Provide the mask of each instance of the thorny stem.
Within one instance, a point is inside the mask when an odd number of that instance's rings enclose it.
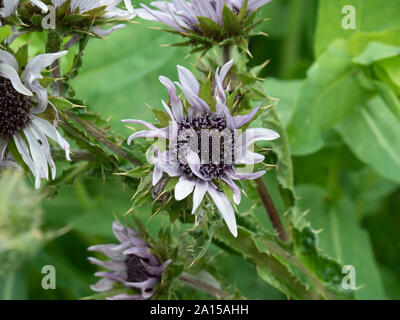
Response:
[[[52,77],[56,79],[60,79],[54,82],[52,87],[55,94],[61,97],[63,94],[63,79],[62,81],[61,76],[60,63],[58,58],[52,65]],[[49,31],[48,36],[48,38],[46,48],[46,52],[50,53],[54,53],[60,51],[61,45],[61,41],[60,37],[56,31]]]
[[[224,291],[209,284],[199,279],[198,279],[187,273],[183,273],[183,274],[179,276],[179,280],[186,283],[191,285],[219,299],[225,299],[229,297],[229,294]]]
[[[70,118],[75,121],[80,125],[89,133],[101,143],[117,154],[129,161],[133,164],[137,166],[140,166],[141,164],[127,153],[125,151],[121,150],[119,146],[110,141],[101,130],[92,124],[84,121],[80,119],[74,115],[70,112],[67,111],[65,114]]]
[[[270,220],[274,228],[278,233],[281,240],[284,241],[288,241],[288,238],[286,233],[282,222],[280,218],[279,213],[266,186],[261,178],[255,180],[257,185],[257,189],[259,193],[264,206],[268,214]]]
[[[89,151],[83,150],[71,150],[71,152],[70,156],[72,161],[88,161],[92,162],[97,160],[96,159]],[[53,159],[56,160],[65,160],[65,152],[60,150],[58,151],[53,152]]]

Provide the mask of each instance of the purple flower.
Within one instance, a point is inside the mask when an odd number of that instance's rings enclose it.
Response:
[[[92,257],[87,258],[93,263],[110,270],[108,271],[94,273],[95,275],[103,278],[98,282],[90,287],[94,292],[106,292],[112,290],[115,284],[119,283],[127,288],[140,291],[140,294],[122,294],[106,298],[109,300],[142,300],[151,298],[155,292],[155,286],[160,282],[162,273],[172,260],[168,260],[161,264],[156,256],[152,254],[147,243],[141,240],[139,234],[135,231],[122,225],[118,222],[114,222],[112,227],[114,234],[121,244],[108,244],[92,246],[87,249],[90,251],[99,251],[111,259],[107,261],[102,261]]]
[[[175,85],[168,79],[160,76],[160,81],[169,91],[170,106],[161,101],[171,120],[169,126],[164,128],[158,128],[151,124],[141,120],[123,120],[123,122],[143,125],[149,129],[134,133],[128,140],[129,145],[134,138],[159,138],[168,140],[169,144],[164,151],[160,151],[156,148],[151,162],[154,164],[153,185],[158,184],[164,172],[171,177],[179,177],[179,181],[175,187],[175,199],[179,201],[193,193],[193,200],[192,215],[196,212],[207,193],[221,213],[231,233],[236,237],[237,233],[236,219],[232,205],[228,197],[220,188],[222,184],[228,186],[232,189],[234,203],[239,204],[241,200],[241,191],[233,180],[250,180],[260,178],[266,171],[253,172],[244,168],[251,169],[254,164],[261,163],[265,157],[250,150],[254,142],[261,140],[273,140],[278,138],[279,134],[271,130],[262,128],[250,128],[243,132],[239,129],[248,124],[259,110],[259,106],[247,115],[231,116],[227,103],[227,98],[224,85],[224,80],[232,65],[232,60],[216,71],[214,96],[215,110],[200,97],[200,84],[188,69],[178,66],[180,83],[175,83],[183,92],[189,106],[184,113],[184,104],[178,96]],[[238,165],[246,167],[239,170]]]
[[[222,26],[222,14],[224,6],[226,6],[231,9],[234,13],[238,14],[244,4],[244,0],[192,0],[188,1],[184,0],[171,0],[171,2],[167,1],[155,1],[150,4],[158,10],[152,9],[141,3],[142,9],[137,9],[136,11],[139,17],[148,20],[157,21],[161,22],[174,29],[180,32],[186,32],[186,30],[191,30],[197,33],[199,22],[197,17],[205,17],[210,19]],[[248,7],[248,14],[252,13],[272,0],[248,0],[247,9]]]

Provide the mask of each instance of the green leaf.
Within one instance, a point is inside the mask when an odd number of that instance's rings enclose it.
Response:
[[[394,115],[380,97],[374,97],[366,103],[366,105],[338,124],[336,128],[345,142],[359,159],[376,170],[379,174],[388,179],[395,182],[400,183],[400,127],[398,119]]]
[[[15,59],[17,60],[19,68],[20,68],[20,73],[22,70],[22,68],[24,68],[28,62],[28,44],[25,44],[19,48],[15,55]]]
[[[308,72],[308,76],[303,87],[300,90],[292,119],[288,126],[288,132],[292,150],[295,155],[304,155],[309,154],[318,150],[324,145],[323,135],[323,131],[330,129],[338,122],[344,118],[369,96],[368,92],[359,85],[356,76],[360,71],[352,67],[351,57],[347,54],[347,46],[345,40],[337,40],[331,44],[326,52],[320,56]]]
[[[303,80],[282,80],[275,78],[267,78],[263,83],[264,89],[268,96],[279,100],[276,106],[276,108],[283,123],[285,127],[289,122],[292,117],[294,109],[297,99],[299,99],[299,92],[305,81]]]
[[[239,226],[237,239],[233,238],[225,228],[221,228],[216,231],[215,238],[217,242],[226,246],[237,252],[250,261],[255,264],[259,277],[292,298],[297,299],[319,299],[352,298],[351,292],[345,292],[337,285],[339,276],[338,271],[340,267],[336,262],[320,255],[315,246],[315,239],[312,235],[305,239],[308,249],[305,251],[298,247],[294,252],[292,244],[283,244],[276,238],[264,232],[257,235]],[[301,238],[305,236],[304,232],[297,231],[298,245],[304,244]],[[299,258],[295,255],[298,254]]]
[[[206,17],[202,17],[200,16],[198,17],[197,17],[199,24],[198,26],[203,33],[207,36],[211,37],[215,37],[221,34],[222,33],[222,29],[220,25],[212,20]]]
[[[347,196],[342,198],[336,206],[331,205],[325,200],[328,195],[322,188],[310,185],[302,185],[297,187],[297,191],[300,198],[299,205],[304,209],[309,209],[308,218],[316,229],[322,230],[319,234],[319,246],[323,253],[335,258],[344,265],[351,265],[355,267],[356,275],[356,287],[358,288],[355,292],[357,299],[386,299],[380,273],[376,263],[372,246],[367,232],[360,227],[357,221],[356,208],[355,204]],[[326,269],[320,269],[324,272],[330,272]]]
[[[339,38],[349,38],[356,33],[377,31],[383,30],[394,26],[398,26],[398,12],[400,12],[400,2],[396,1],[391,1],[389,6],[387,0],[354,0],[350,1],[346,0],[327,1],[319,1],[318,20],[314,46],[316,55],[319,56],[326,50],[331,42]],[[345,16],[342,12],[342,8],[348,5],[354,6],[356,17],[356,30],[342,28],[342,21]]]
[[[62,110],[67,110],[74,107],[79,107],[67,99],[60,97],[52,96],[50,97],[49,98],[50,102],[53,103],[57,110],[64,111]]]
[[[353,58],[353,62],[363,65],[369,65],[380,60],[398,56],[400,55],[400,46],[395,46],[373,41],[368,44],[366,49],[359,55]]]
[[[232,35],[239,34],[241,26],[239,18],[229,7],[225,5],[223,9],[222,15],[224,27],[224,29],[228,34]]]

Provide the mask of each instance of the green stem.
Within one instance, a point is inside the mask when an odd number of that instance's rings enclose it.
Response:
[[[286,242],[288,241],[288,237],[286,233],[278,211],[266,186],[261,178],[256,180],[257,188],[261,198],[263,204],[266,210],[270,220],[274,228],[278,233],[281,240]]]
[[[63,93],[63,79],[62,81],[61,76],[60,63],[58,58],[52,65],[52,74],[53,78],[58,79],[60,79],[54,82],[52,87],[55,95],[59,96],[61,97]],[[61,48],[61,45],[62,39],[58,33],[54,30],[50,30],[48,33],[48,37],[46,45],[46,52],[48,53],[52,53],[59,52]]]

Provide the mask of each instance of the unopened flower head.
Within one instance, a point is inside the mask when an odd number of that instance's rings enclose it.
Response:
[[[56,122],[52,123],[42,117],[49,104],[47,90],[41,86],[39,81],[42,77],[41,71],[68,52],[65,51],[39,55],[28,62],[21,74],[19,74],[19,65],[14,56],[8,52],[0,50],[0,164],[9,160],[8,153],[12,152],[15,159],[20,159],[20,163],[24,163],[31,171],[35,177],[35,187],[40,188],[41,178],[48,179],[54,179],[56,174],[56,167],[51,155],[48,138],[56,142],[65,152],[66,159],[69,161],[70,147],[67,141],[61,137],[55,126]],[[51,174],[49,177],[49,166]]]
[[[112,19],[120,21],[131,20],[136,16],[132,5],[131,0],[124,0],[126,11],[117,7],[123,0],[93,0],[89,1],[85,0],[71,0],[70,10],[70,14],[80,14],[82,15],[87,14],[91,11],[105,6],[104,11],[100,17],[103,19]],[[97,26],[92,27],[91,31],[95,34],[99,36],[106,36],[118,29],[125,27],[125,24],[119,24],[107,30],[105,30]],[[65,0],[51,0],[52,4],[58,9],[67,1]]]
[[[248,32],[252,29],[252,17],[248,18],[251,14],[272,0],[173,0],[169,1],[155,1],[150,4],[156,9],[151,8],[141,3],[142,9],[137,9],[138,16],[144,19],[154,21],[158,21],[168,26],[177,32],[190,37],[191,33],[221,42],[228,37],[233,36],[237,37]],[[235,19],[232,19],[232,15],[239,16]]]
[[[7,18],[9,17],[16,12],[21,1],[22,0],[3,0],[3,6],[0,10],[0,17],[3,18]],[[31,1],[26,1],[38,7],[45,12],[47,12],[48,8],[47,7],[42,1],[38,0],[29,0]],[[1,22],[0,25],[1,27]]]
[[[227,105],[226,88],[223,83],[234,61],[230,61],[220,69],[218,68],[215,75],[215,89],[213,99],[215,103],[215,108],[206,103],[200,96],[200,84],[191,72],[186,68],[178,66],[180,83],[175,83],[164,77],[160,77],[160,81],[169,91],[169,106],[165,101],[161,101],[170,118],[170,123],[168,127],[160,128],[141,120],[123,120],[123,122],[144,125],[148,130],[139,131],[129,137],[128,143],[137,138],[157,138],[166,139],[170,142],[164,151],[155,148],[155,154],[151,161],[154,165],[153,180],[153,185],[158,184],[164,172],[171,177],[179,177],[179,181],[175,187],[175,200],[183,200],[193,192],[193,201],[192,214],[196,212],[207,193],[220,211],[232,234],[237,237],[237,229],[235,215],[231,202],[227,196],[219,187],[222,183],[233,190],[233,201],[238,205],[241,200],[241,190],[233,180],[250,180],[260,178],[266,171],[252,172],[238,170],[237,166],[253,166],[264,161],[264,156],[253,152],[250,148],[254,142],[261,140],[273,140],[278,138],[279,134],[271,130],[262,128],[252,128],[242,132],[238,130],[250,122],[259,110],[259,106],[246,115],[232,116]],[[182,101],[178,96],[175,84],[183,91],[186,101]],[[183,105],[189,105],[185,113]]]
[[[120,284],[129,289],[135,290],[140,292],[139,294],[131,293],[122,294],[108,297],[108,299],[115,300],[138,300],[149,299],[154,295],[156,285],[160,282],[162,274],[165,269],[172,261],[168,260],[161,264],[158,258],[152,253],[148,244],[142,240],[140,236],[136,231],[124,226],[118,222],[114,222],[112,227],[114,234],[121,244],[109,244],[92,246],[87,250],[101,252],[111,259],[107,261],[102,261],[92,257],[88,258],[90,262],[110,270],[109,271],[97,272],[95,275],[103,278],[90,288],[96,292],[107,292],[113,289],[115,285]]]

